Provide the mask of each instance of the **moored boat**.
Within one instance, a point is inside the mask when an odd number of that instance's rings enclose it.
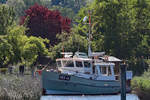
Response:
[[[87,53],[76,52],[74,56],[73,57],[72,53],[64,53],[64,56],[65,57],[56,59],[57,65],[57,70],[48,70],[46,69],[42,71],[42,78],[43,94],[89,94],[87,95],[94,94],[112,94],[119,93],[120,91],[120,82],[116,77],[115,73],[114,72],[115,64],[111,62],[108,62],[108,58],[104,59],[98,59],[101,58],[105,55],[102,53],[100,53],[93,56],[94,59],[90,58],[85,54]],[[102,57],[97,57],[100,56]]]

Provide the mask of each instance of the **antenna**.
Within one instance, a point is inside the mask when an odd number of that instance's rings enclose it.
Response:
[[[92,11],[88,10],[89,21],[88,25],[89,23],[89,27],[88,40],[88,56],[91,57],[92,56],[91,43],[91,36],[92,38],[91,29],[91,24],[92,26],[91,21],[91,12]],[[83,19],[83,23],[84,22],[86,21],[88,17],[86,15]]]
[[[91,46],[91,36],[92,38],[91,31],[91,11],[89,9],[88,13],[89,17],[89,28],[88,41],[88,55],[90,58],[92,53]]]

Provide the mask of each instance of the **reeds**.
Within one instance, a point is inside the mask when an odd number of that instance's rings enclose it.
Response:
[[[10,76],[2,75],[4,76],[0,76],[0,100],[40,100],[41,92],[41,84],[40,79],[36,79],[38,78],[34,79],[30,77],[32,76],[21,76],[23,77]]]

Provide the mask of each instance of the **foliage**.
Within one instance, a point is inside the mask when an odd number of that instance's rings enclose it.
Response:
[[[0,66],[4,66],[10,64],[16,64],[20,63],[30,65],[34,62],[35,62],[38,56],[43,55],[48,55],[48,49],[46,49],[45,43],[48,43],[49,41],[45,39],[35,37],[31,36],[32,37],[27,37],[25,34],[26,28],[22,26],[19,26],[14,24],[8,28],[7,35],[4,37],[0,38]]]
[[[48,7],[50,7],[49,4],[50,6],[50,1],[48,0],[7,0],[6,4],[10,6],[10,7],[14,7],[14,10],[17,18],[21,17],[19,16],[24,16],[25,15],[24,11],[30,7],[31,6],[32,6],[37,3],[38,4]]]
[[[12,48],[11,44],[9,44],[7,40],[2,38],[0,38],[0,65],[1,67],[7,65],[7,63],[10,61],[11,57],[15,54],[12,52]]]
[[[133,91],[139,96],[140,100],[148,100],[150,96],[149,94],[150,92],[150,79],[147,77],[134,77],[132,80],[131,84],[132,88]],[[144,73],[148,73],[150,72],[146,72]]]
[[[142,90],[140,91],[150,91],[150,80],[142,77],[135,77],[132,81],[132,87],[133,89],[137,89],[138,88]]]
[[[26,28],[22,26],[13,26],[9,28],[8,31],[9,35],[8,33],[8,40],[12,46],[13,47],[13,51],[15,55],[12,59],[13,62],[17,64],[19,62],[25,63],[24,62],[24,61],[28,61],[27,62],[32,64],[37,58],[40,53],[40,55],[44,55],[48,54],[48,50],[47,50],[45,45],[44,42],[46,43],[50,42],[48,40],[44,39],[31,36],[32,37],[27,37],[25,34]]]
[[[14,26],[10,26],[8,29],[8,34],[6,38],[11,45],[13,49],[12,50],[15,55],[11,57],[11,61],[9,62],[16,64],[19,62],[21,62],[21,58],[23,53],[22,50],[23,52],[23,45],[24,47],[26,40],[27,42],[27,36],[25,36],[25,29],[26,31],[25,27],[21,26],[13,25]]]
[[[87,51],[87,42],[86,38],[77,34],[73,33],[72,33],[69,37],[67,33],[64,33],[60,35],[57,35],[57,38],[60,39],[61,42],[58,44],[52,47],[51,47],[49,51],[51,52],[50,55],[53,60],[57,59],[55,58],[58,57],[60,56],[60,52],[71,52],[75,53],[76,51],[80,51],[82,52]]]
[[[57,11],[61,12],[61,14],[62,16],[67,17],[73,20],[75,19],[76,13],[70,8],[58,6],[53,6],[49,9],[55,10],[59,10]]]
[[[146,70],[142,76],[143,77],[148,79],[149,78],[150,80],[150,67],[147,71]]]
[[[26,6],[23,0],[7,0],[6,4],[10,6],[10,7],[14,7],[14,9],[16,17],[23,16],[24,15],[24,11],[26,8]]]
[[[0,5],[0,35],[5,35],[7,30],[7,27],[13,24],[15,15],[13,8],[3,4],[4,5]]]
[[[27,42],[25,44],[23,48],[23,58],[25,61],[26,62],[30,63],[28,64],[30,65],[37,60],[38,56],[43,56],[41,55],[45,56],[43,55],[48,55],[48,49],[46,49],[46,47],[44,43],[45,41],[45,43],[49,43],[49,41],[45,39],[35,37],[31,36],[32,37],[29,37]]]
[[[70,19],[62,17],[58,11],[54,11],[48,10],[48,8],[41,6],[37,4],[34,4],[36,5],[30,7],[29,9],[25,11],[26,15],[21,19],[21,24],[23,24],[26,18],[29,16],[29,21],[28,19],[27,27],[30,29],[27,31],[27,35],[31,35],[39,37],[40,35],[40,37],[49,39],[51,42],[51,44],[55,44],[57,42],[56,38],[56,34],[63,32],[61,31],[70,32],[70,23],[71,23]]]
[[[70,8],[75,12],[73,13],[77,13],[80,9],[82,7],[86,5],[86,0],[81,0],[83,1],[79,0],[51,0],[51,5],[55,5],[63,7]]]
[[[80,9],[81,8],[85,6],[89,1],[85,0],[80,1],[78,0],[74,1],[76,0],[60,0],[59,2],[56,0],[52,1],[54,0],[7,0],[6,4],[10,6],[10,7],[14,7],[17,18],[21,16],[25,15],[24,10],[26,10],[30,8],[30,6],[32,6],[37,3],[37,4],[41,5],[50,9],[57,10],[59,10],[61,12],[62,16],[68,17],[72,19],[74,19],[76,15]],[[57,4],[55,3],[58,2]]]
[[[149,67],[149,65],[146,60],[147,59],[141,58],[143,57],[135,58],[132,57],[128,62],[128,66],[129,64],[128,69],[133,71],[133,74],[139,76],[143,74],[145,70],[146,71],[147,71]]]

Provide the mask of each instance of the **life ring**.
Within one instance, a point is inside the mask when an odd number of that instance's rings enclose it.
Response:
[[[104,57],[105,61],[108,61],[108,56],[106,56]]]

